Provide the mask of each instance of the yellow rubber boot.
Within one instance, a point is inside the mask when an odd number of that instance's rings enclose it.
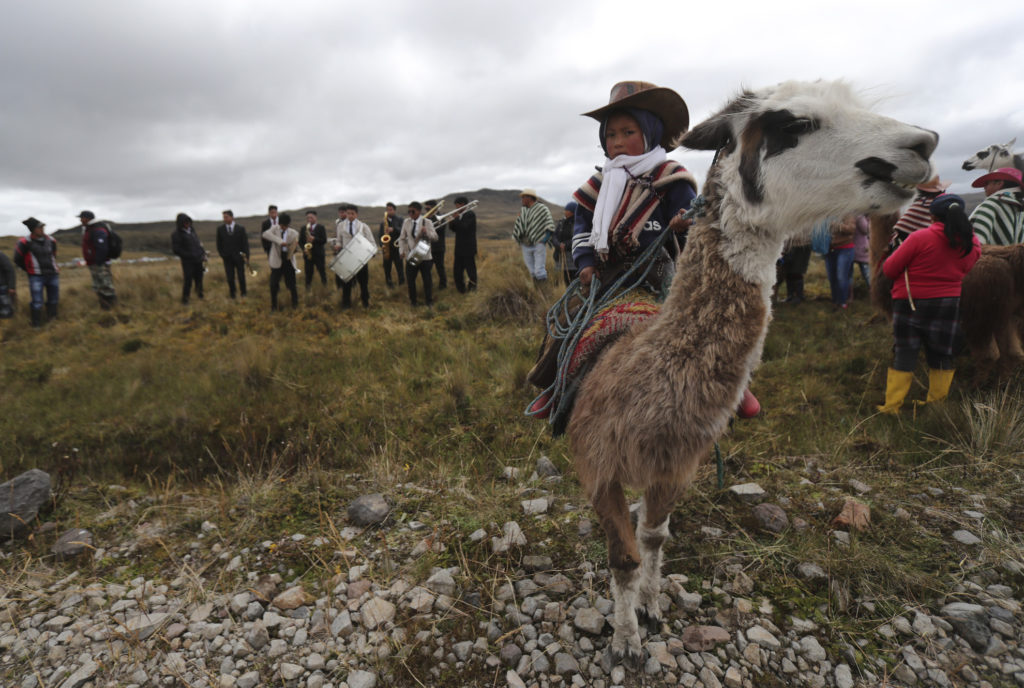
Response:
[[[897,414],[905,398],[909,392],[911,384],[913,380],[913,372],[901,371],[889,368],[887,374],[887,382],[885,400],[885,404],[876,407],[879,412]]]
[[[954,376],[955,370],[929,369],[929,384],[926,399],[926,403],[931,403],[945,399],[948,395],[952,380]]]

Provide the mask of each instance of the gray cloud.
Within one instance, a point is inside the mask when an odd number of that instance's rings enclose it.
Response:
[[[408,200],[460,190],[532,187],[559,203],[601,162],[595,125],[577,115],[604,102],[612,82],[637,77],[673,87],[686,97],[694,123],[722,105],[740,86],[760,86],[791,78],[846,78],[878,101],[877,110],[940,132],[942,139],[936,158],[943,175],[965,191],[973,175],[959,171],[961,161],[982,146],[1024,134],[1024,91],[1012,86],[1013,65],[1024,59],[1024,41],[1013,34],[1024,18],[1024,8],[1002,7],[998,18],[948,2],[862,2],[850,8],[821,7],[804,2],[732,3],[719,8],[671,2],[523,2],[505,5],[461,2],[277,3],[261,0],[222,2],[132,0],[9,3],[2,11],[11,37],[0,45],[0,81],[7,96],[0,106],[0,234],[21,232],[20,219],[35,214],[54,228],[68,225],[83,206],[117,221],[168,218],[180,210],[211,219],[228,205],[240,214],[259,213],[269,201],[287,208],[345,200],[366,204]],[[701,177],[711,158],[706,153],[679,152],[674,155]]]

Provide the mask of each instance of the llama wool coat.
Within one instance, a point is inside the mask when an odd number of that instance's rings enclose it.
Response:
[[[924,229],[911,234],[883,264],[883,272],[892,282],[892,299],[908,299],[907,280],[902,276],[906,270],[910,285],[910,296],[915,299],[928,299],[960,296],[963,277],[969,272],[982,253],[977,236],[973,238],[973,246],[966,256],[961,256],[961,251],[950,247],[942,223],[937,222]]]

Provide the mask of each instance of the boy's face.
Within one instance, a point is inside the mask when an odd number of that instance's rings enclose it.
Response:
[[[306,216],[307,223],[311,224],[315,224],[316,222],[317,216],[311,213],[307,213]]]
[[[357,217],[357,211],[353,209],[347,209],[346,212],[346,218],[350,221],[354,221]]]

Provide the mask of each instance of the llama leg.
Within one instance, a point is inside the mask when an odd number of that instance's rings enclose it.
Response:
[[[638,519],[636,534],[641,558],[639,589],[639,610],[647,619],[650,625],[656,629],[661,622],[661,611],[658,601],[661,585],[662,548],[665,540],[669,537],[669,517],[679,493],[678,487],[667,485],[656,485],[646,490]]]
[[[638,570],[640,557],[630,522],[628,508],[621,485],[616,483],[597,490],[592,502],[606,535],[611,576],[611,590],[614,603],[613,634],[611,646],[614,660],[620,663],[624,658],[637,665],[642,661],[642,653],[636,611],[639,575]]]

